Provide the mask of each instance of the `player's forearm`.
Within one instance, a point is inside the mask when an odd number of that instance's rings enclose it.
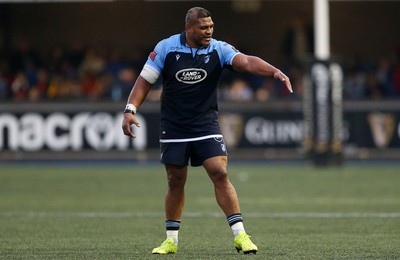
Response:
[[[132,104],[137,108],[139,108],[141,104],[142,104],[149,92],[152,86],[152,85],[140,76],[139,76],[136,81],[131,91],[127,102],[128,104]]]
[[[261,76],[272,76],[277,79],[283,82],[288,90],[293,93],[293,90],[289,78],[285,74],[275,67],[267,62],[256,56],[251,56],[243,54],[239,54],[234,57],[233,63],[233,68],[237,71],[245,72]]]
[[[265,61],[258,57],[254,56],[248,56],[248,72],[252,73],[259,76],[273,76],[276,72],[280,71],[277,68]]]

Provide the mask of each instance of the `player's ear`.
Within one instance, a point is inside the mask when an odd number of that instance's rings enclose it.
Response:
[[[187,32],[191,32],[192,28],[190,24],[188,23],[185,24],[185,29]]]

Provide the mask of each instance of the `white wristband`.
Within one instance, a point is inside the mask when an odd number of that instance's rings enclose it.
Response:
[[[136,114],[137,110],[136,106],[130,103],[128,103],[125,108],[124,113],[129,113]]]

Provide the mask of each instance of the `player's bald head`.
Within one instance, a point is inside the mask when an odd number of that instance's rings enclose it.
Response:
[[[207,10],[201,7],[194,7],[190,9],[189,9],[186,15],[185,19],[185,23],[188,24],[192,24],[198,21],[198,19],[202,18],[211,17],[211,13]]]

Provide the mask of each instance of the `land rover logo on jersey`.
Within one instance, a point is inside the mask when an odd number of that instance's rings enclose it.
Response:
[[[206,70],[194,68],[190,68],[188,69],[184,69],[177,72],[175,76],[178,81],[189,84],[194,84],[200,82],[206,78],[207,74]]]

